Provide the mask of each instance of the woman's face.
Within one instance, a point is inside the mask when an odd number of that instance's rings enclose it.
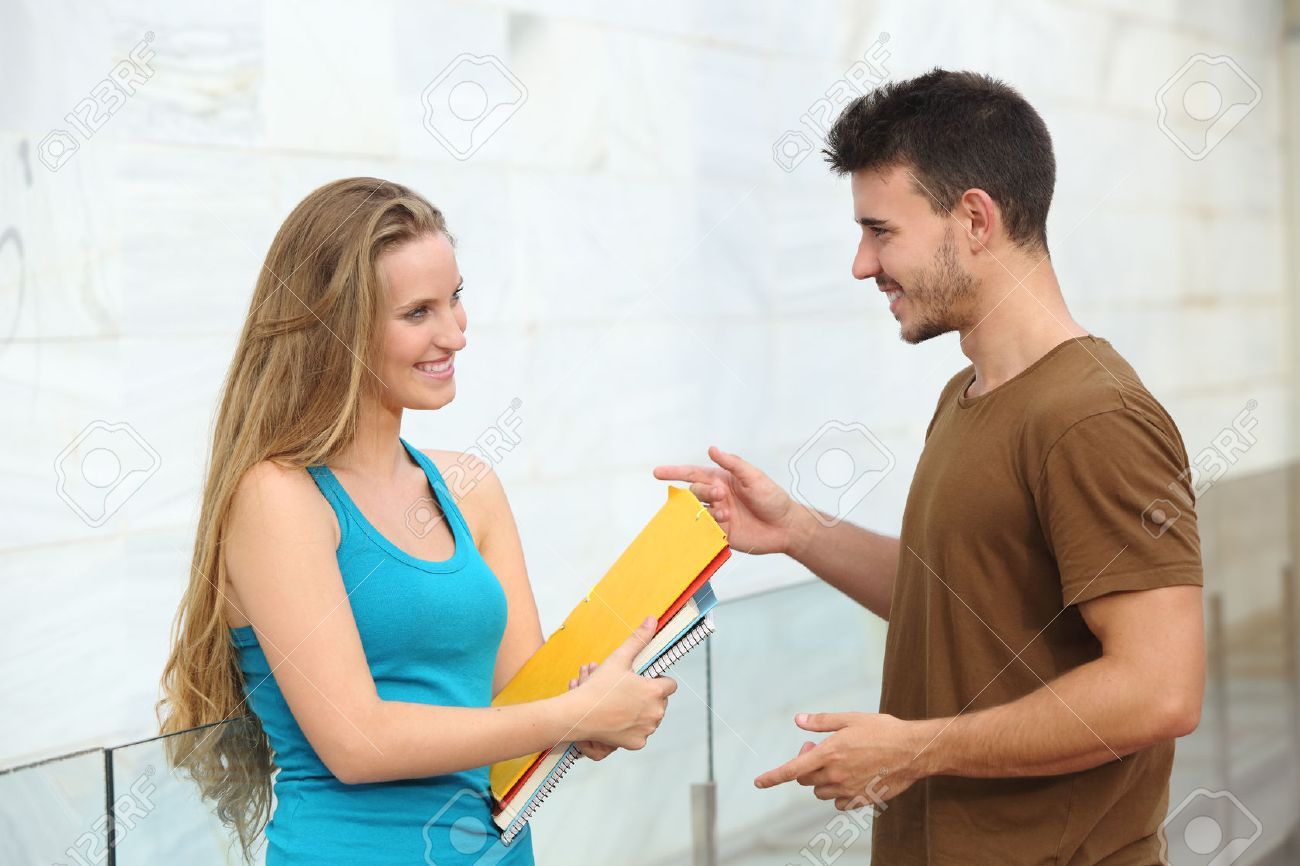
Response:
[[[383,383],[379,388],[379,400],[391,408],[438,409],[455,397],[454,356],[465,347],[466,313],[459,299],[462,282],[452,245],[442,232],[422,236],[383,253],[377,261],[388,290],[388,303],[382,314],[380,333],[383,344],[380,369],[374,371]]]

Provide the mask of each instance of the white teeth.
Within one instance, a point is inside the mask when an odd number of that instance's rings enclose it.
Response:
[[[448,360],[440,363],[424,363],[416,365],[417,369],[436,374],[446,372],[450,367],[452,362],[449,358]]]
[[[902,296],[902,290],[887,290],[886,293],[887,298],[891,303],[895,300]]]

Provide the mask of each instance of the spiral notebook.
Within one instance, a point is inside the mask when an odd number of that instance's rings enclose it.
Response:
[[[607,659],[648,613],[658,617],[657,634],[637,656],[632,667],[643,676],[658,676],[711,634],[714,626],[709,612],[716,601],[708,581],[730,554],[725,535],[699,500],[683,488],[668,487],[668,499],[594,588],[582,599],[559,628],[493,699],[494,707],[550,698],[564,693],[584,662]],[[581,755],[575,745],[565,742],[539,753],[497,763],[490,768],[491,788],[497,804],[493,815],[507,844],[519,833]]]
[[[502,831],[502,840],[507,845],[513,840],[582,755],[576,743],[560,743],[545,754],[505,804],[494,815],[494,821]],[[693,604],[681,610],[692,623],[679,633],[674,622],[670,622],[659,635],[672,634],[677,636],[669,646],[666,641],[657,654],[653,654],[654,644],[650,645],[639,654],[633,668],[644,677],[661,676],[677,662],[711,635],[715,628],[711,613],[697,613],[697,607]],[[706,586],[710,608],[716,601],[710,587]]]

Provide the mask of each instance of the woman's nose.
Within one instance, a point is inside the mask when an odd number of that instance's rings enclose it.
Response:
[[[448,322],[435,334],[434,344],[443,350],[452,352],[459,351],[464,348],[466,344],[465,330],[455,316],[447,316]]]

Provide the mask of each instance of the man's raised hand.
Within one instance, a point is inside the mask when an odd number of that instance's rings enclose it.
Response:
[[[708,507],[710,513],[727,535],[730,547],[738,551],[757,554],[789,551],[796,532],[795,525],[802,511],[786,492],[761,471],[738,456],[712,446],[707,453],[716,466],[678,465],[662,465],[654,468],[654,477],[660,480],[688,482],[692,493]]]

